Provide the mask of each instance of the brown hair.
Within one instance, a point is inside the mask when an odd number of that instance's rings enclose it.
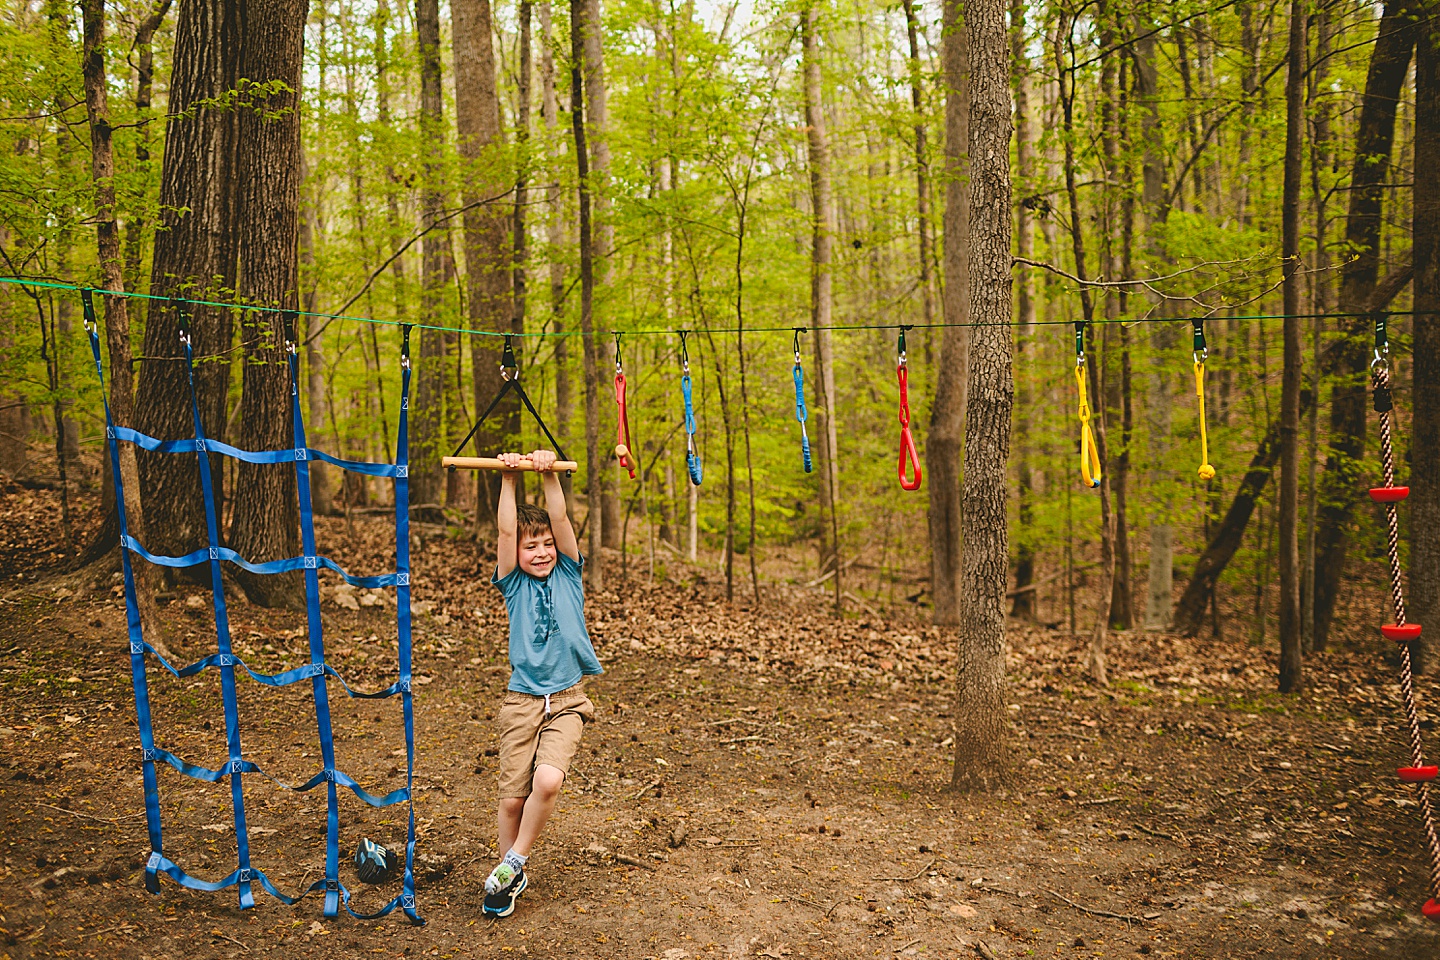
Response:
[[[547,511],[535,505],[526,503],[521,503],[516,506],[517,516],[517,535],[522,539],[529,536],[551,532],[551,521]]]

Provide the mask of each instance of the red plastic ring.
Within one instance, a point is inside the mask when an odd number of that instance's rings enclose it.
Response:
[[[1409,486],[1397,486],[1395,487],[1379,487],[1369,489],[1369,495],[1373,502],[1386,504],[1400,502],[1408,497],[1410,490]]]
[[[1433,781],[1440,773],[1440,767],[1433,765],[1425,765],[1416,767],[1403,767],[1397,769],[1397,775],[1402,782],[1409,783],[1417,783]]]
[[[1422,914],[1428,918],[1435,919],[1440,918],[1440,903],[1438,903],[1432,898],[1425,903],[1422,908]]]
[[[1422,628],[1419,623],[1409,623],[1401,625],[1393,624],[1382,625],[1380,629],[1383,635],[1388,639],[1395,642],[1410,642],[1416,640],[1421,636]]]

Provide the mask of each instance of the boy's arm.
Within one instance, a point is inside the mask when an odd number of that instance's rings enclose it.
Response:
[[[555,455],[549,451],[536,450],[531,456],[537,467],[544,465],[540,474],[553,536],[557,549],[576,562],[580,561],[580,550],[577,537],[568,515],[566,502],[559,475],[547,468],[555,459]]]
[[[497,554],[497,579],[503,579],[513,571],[518,563],[517,515],[516,506],[516,473],[507,471],[501,473],[502,483],[497,508],[497,525],[498,531]],[[514,453],[507,456],[517,457]]]

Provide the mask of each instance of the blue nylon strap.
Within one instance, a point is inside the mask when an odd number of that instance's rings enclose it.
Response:
[[[394,477],[395,465],[348,460],[333,456],[322,451],[301,446],[286,450],[274,451],[245,451],[217,440],[207,438],[203,442],[207,452],[219,454],[249,463],[260,464],[284,463],[309,459],[318,459],[356,473],[379,477]],[[111,426],[109,436],[115,440],[132,443],[148,451],[163,453],[197,452],[199,442],[196,438],[162,441],[130,428]]]
[[[142,778],[148,837],[151,850],[158,854],[162,849],[162,825],[158,794],[158,781],[154,758],[155,746],[146,672],[145,650],[148,645],[144,642],[133,570],[128,550],[121,549],[121,559],[126,608],[132,684],[134,695],[137,725],[142,749]],[[118,526],[122,543],[127,539],[127,516],[118,447],[114,434],[114,425],[106,394],[101,352],[91,292],[85,289],[82,293],[86,329],[99,384],[107,429],[107,447],[110,457]],[[158,881],[153,871],[147,870],[145,882],[150,893],[159,893]]]
[[[339,823],[334,746],[325,671],[323,637],[317,562],[304,563],[308,640],[311,657],[313,693],[324,772],[327,776],[327,818],[325,868],[326,890],[323,912],[326,917],[337,916],[339,908],[338,880]],[[307,558],[315,558],[317,553],[313,519],[309,466],[308,459],[297,458],[295,462],[303,554]],[[293,341],[289,344],[288,365],[290,376],[294,449],[301,451],[307,448],[302,409],[298,392],[298,359]]]
[[[378,911],[367,914],[357,913],[349,907],[351,892],[338,881],[316,880],[296,896],[283,894],[261,870],[236,870],[220,881],[205,881],[191,876],[172,861],[158,854],[153,853],[147,866],[147,875],[163,873],[183,888],[207,892],[215,892],[239,884],[243,876],[260,884],[267,893],[286,905],[296,904],[313,892],[324,890],[328,898],[332,893],[343,900],[347,912],[357,919],[369,920],[382,918],[407,902],[405,893],[396,897]],[[408,910],[413,910],[413,895],[408,898]]]
[[[403,718],[406,747],[406,790],[410,797],[405,866],[399,904],[414,924],[424,924],[415,908],[414,885],[414,859],[416,839],[413,793],[414,753],[414,714],[412,691],[412,658],[409,526],[408,442],[408,421],[411,368],[409,353],[409,325],[403,328],[401,404],[397,437],[394,501],[396,510],[397,612],[398,654]],[[394,909],[394,901],[380,915]]]
[[[209,458],[205,452],[207,445],[195,386],[193,352],[189,334],[182,334],[195,435],[197,458],[205,513],[213,605],[218,652],[233,657],[219,550],[220,546],[219,525]],[[254,900],[248,876],[252,873],[243,792],[243,761],[234,670],[231,664],[219,664],[225,721],[226,738],[238,863],[241,878],[237,883],[240,909],[252,908]]]
[[[692,484],[699,486],[703,479],[703,464],[700,456],[696,449],[695,438],[697,427],[693,409],[692,382],[689,372],[685,372],[682,376],[681,382],[685,414],[685,426],[687,433],[687,467]]]
[[[307,679],[313,679],[319,671],[339,682],[350,697],[358,699],[378,699],[392,696],[400,691],[400,685],[398,681],[378,691],[370,692],[360,691],[351,687],[344,677],[327,664],[308,663],[277,674],[265,674],[254,671],[239,656],[231,654],[227,665],[240,667],[255,681],[269,687],[282,687]],[[152,656],[162,668],[178,678],[185,679],[195,676],[208,667],[225,665],[224,654],[212,654],[182,668],[175,668],[149,644],[141,641],[142,653]]]
[[[808,412],[804,397],[804,388],[803,369],[798,360],[793,367],[793,377],[795,389],[796,418],[801,427],[802,453],[803,466],[806,473],[812,472],[813,466],[811,450],[806,424],[808,417]]]
[[[300,556],[258,563],[249,562],[230,547],[213,548],[214,556],[223,561],[231,562],[253,573],[265,575],[306,569],[310,566],[305,556]],[[124,540],[126,547],[151,563],[173,568],[183,568],[201,564],[212,558],[212,548],[202,548],[184,556],[176,557],[152,554],[136,540],[127,535]],[[372,589],[394,586],[396,579],[394,574],[363,577],[350,574],[333,561],[326,557],[313,555],[309,558],[317,566],[335,571],[347,582],[355,586]]]

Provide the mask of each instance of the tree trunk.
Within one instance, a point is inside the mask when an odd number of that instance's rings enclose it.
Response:
[[[1016,368],[1021,371],[1016,380],[1016,408],[1019,417],[1018,442],[1016,452],[1018,486],[1015,593],[1010,613],[1015,618],[1033,620],[1037,617],[1038,590],[1026,589],[1035,581],[1035,552],[1029,531],[1032,521],[1032,469],[1028,441],[1031,399],[1025,361],[1036,318],[1031,271],[1021,267],[1015,281],[1017,334],[1015,342]],[[1034,255],[1034,220],[1025,201],[1032,175],[1033,149],[1029,115],[1027,42],[1024,0],[1010,0],[1011,61],[1016,148],[1016,179],[1020,185],[1021,199],[1016,205],[1015,244],[1017,258],[1032,259]]]
[[[1440,183],[1432,176],[1418,176],[1414,183],[1413,244],[1414,279],[1412,436],[1410,446],[1410,536],[1409,575],[1411,620],[1428,628],[1411,648],[1417,673],[1434,670],[1436,643],[1432,633],[1440,629]],[[1423,24],[1416,39],[1415,93],[1415,170],[1434,171],[1440,163],[1440,25],[1432,18]]]
[[[501,144],[500,111],[493,44],[493,15],[490,0],[452,0],[456,121],[460,154],[467,166],[463,199],[466,206],[506,191],[506,175],[499,149]],[[471,207],[464,215],[464,238],[468,293],[466,301],[471,328],[499,333],[513,332],[516,304],[512,297],[513,243],[524,234],[500,202]],[[503,384],[499,369],[503,344],[501,337],[474,337],[471,344],[472,384],[475,415],[482,414]],[[475,456],[490,456],[517,445],[519,438],[512,425],[521,412],[518,397],[510,395],[475,434]],[[499,473],[483,472],[477,478],[475,528],[478,539],[486,540],[493,534],[499,491]],[[521,217],[518,205],[513,216]]]
[[[239,76],[258,83],[280,80],[290,89],[258,98],[254,108],[240,110],[237,136],[238,221],[238,290],[241,301],[275,307],[275,312],[250,312],[244,320],[240,337],[244,359],[238,445],[247,450],[281,450],[291,445],[290,390],[286,343],[296,332],[286,330],[281,311],[298,308],[298,216],[301,152],[299,107],[306,3],[302,0],[254,0],[243,9],[240,28],[244,37]],[[295,470],[289,465],[240,463],[235,470],[236,488],[228,543],[242,556],[255,562],[299,554],[298,521]],[[304,584],[300,572],[261,576],[238,568],[233,573],[249,600],[263,607],[301,607]]]
[[[565,333],[565,261],[559,254],[564,244],[563,209],[563,195],[558,185],[553,183],[546,187],[547,224],[546,229],[549,265],[550,316],[553,330],[558,334],[554,342],[553,361],[555,376],[555,422],[552,427],[561,443],[570,449],[573,414],[573,393],[569,359],[569,337],[559,335]],[[558,115],[552,30],[552,7],[549,0],[544,0],[540,6],[542,41],[540,45],[541,109],[548,142],[557,143]],[[575,510],[572,479],[563,476],[562,484],[572,516]]]
[[[1390,0],[1385,4],[1372,54],[1359,116],[1344,243],[1349,256],[1342,268],[1337,311],[1343,314],[1360,312],[1376,287],[1384,186],[1388,181],[1396,111],[1415,39],[1413,0]],[[1367,325],[1331,349],[1339,353],[1338,380],[1332,389],[1329,425],[1329,446],[1319,503],[1316,539],[1314,646],[1318,651],[1326,648],[1336,600],[1343,580],[1353,506],[1373,480],[1362,469],[1369,409],[1366,383],[1371,351]]]
[[[412,429],[410,477],[412,507],[438,505],[444,488],[439,460],[444,439],[444,410],[445,346],[442,332],[434,330],[419,331],[418,385],[411,420]],[[422,176],[422,224],[428,229],[442,216],[443,141],[444,137],[439,14],[438,0],[416,0],[416,37],[421,71],[420,126],[425,153]],[[422,286],[418,319],[427,324],[440,325],[445,275],[445,232],[431,228],[422,239]]]
[[[838,513],[839,503],[839,475],[837,414],[832,338],[832,252],[836,225],[830,151],[823,107],[818,44],[818,12],[814,3],[809,3],[801,15],[805,101],[812,208],[811,328],[817,384],[817,451],[820,471],[821,508],[830,526],[828,540],[823,536],[819,567],[822,573],[833,571],[834,608],[837,615],[841,612],[842,594]]]
[[[903,8],[906,20],[909,49],[909,72],[912,107],[914,114],[913,134],[915,139],[916,187],[916,210],[918,225],[919,284],[922,298],[922,323],[929,327],[934,321],[931,241],[930,178],[922,80],[923,70],[918,35],[914,0],[903,0]]]
[[[585,388],[586,484],[589,557],[587,565],[590,589],[597,593],[603,589],[603,539],[604,511],[602,505],[606,472],[599,458],[599,385],[598,350],[593,328],[594,275],[591,212],[591,182],[588,147],[586,142],[584,69],[585,61],[585,0],[570,0],[571,78],[571,110],[578,185],[578,222],[581,299],[580,314]]]
[[[604,65],[604,31],[600,0],[583,0],[580,11],[584,49],[584,91],[592,205],[593,281],[600,295],[602,314],[608,315],[610,292],[609,288],[615,235],[611,207],[611,153],[609,141],[608,104]],[[605,483],[598,489],[600,512],[603,516],[602,533],[603,545],[612,549],[620,547],[622,496],[621,488],[622,469],[614,458],[607,454],[604,467],[600,463],[590,464],[590,469],[603,470]],[[608,405],[600,405],[596,411],[601,418],[597,425],[603,436],[615,430],[615,417]],[[613,344],[603,338],[598,344],[600,356],[608,366],[614,363]]]
[[[1291,0],[1287,84],[1287,117],[1282,200],[1282,275],[1284,314],[1280,434],[1279,547],[1279,631],[1280,653],[1279,690],[1288,693],[1299,689],[1303,682],[1301,648],[1299,560],[1298,536],[1299,402],[1302,373],[1301,315],[1300,206],[1303,166],[1301,127],[1304,123],[1304,75],[1307,49],[1305,0]]]
[[[1164,146],[1159,110],[1159,96],[1155,38],[1144,28],[1135,44],[1136,93],[1142,109],[1141,120],[1144,143],[1142,167],[1144,205],[1148,231],[1146,269],[1153,275],[1168,261],[1161,238],[1169,213],[1164,186]],[[1146,630],[1167,630],[1171,623],[1173,584],[1173,536],[1170,499],[1167,480],[1159,479],[1150,531],[1145,624]],[[1168,364],[1162,359],[1154,365],[1147,408],[1149,433],[1149,465],[1152,477],[1165,478],[1170,469],[1169,456],[1173,387]],[[1176,353],[1176,334],[1169,323],[1154,323],[1149,331],[1153,355],[1163,359]],[[1159,316],[1171,316],[1167,303],[1157,304]]]
[[[1089,395],[1094,398],[1092,422],[1096,453],[1100,465],[1107,462],[1105,438],[1103,391],[1099,376],[1098,358],[1094,357],[1093,344],[1094,307],[1090,289],[1087,285],[1087,254],[1076,181],[1074,113],[1075,75],[1072,69],[1069,73],[1068,93],[1063,81],[1059,92],[1063,114],[1065,186],[1069,210],[1072,245],[1087,340],[1086,351],[1092,357],[1087,366]],[[1101,558],[1100,599],[1092,635],[1087,668],[1091,677],[1101,686],[1109,685],[1105,649],[1107,638],[1115,568],[1113,519],[1110,502],[1109,471],[1103,470],[1099,487],[1101,515]],[[1075,24],[1066,16],[1057,32],[1054,52],[1056,67],[1065,76],[1065,40]]]
[[[235,87],[239,39],[234,5],[223,0],[194,0],[181,6],[176,24],[167,108],[169,114],[159,196],[160,224],[153,249],[150,294],[213,300],[235,285],[235,112],[204,104]],[[177,307],[164,301],[152,301],[144,331],[143,356],[136,392],[136,429],[163,440],[194,435],[189,387],[184,373]],[[196,466],[187,456],[139,452],[137,456],[149,551],[180,556],[207,542],[205,511]],[[230,311],[196,305],[187,307],[194,355],[207,361],[196,365],[195,381],[201,416],[208,437],[224,441],[233,334]],[[220,456],[211,455],[217,515],[222,513],[224,487]]]
[[[1006,513],[1007,467],[1013,397],[1011,369],[1011,191],[1009,161],[1011,114],[1005,0],[971,0],[964,10],[971,62],[968,154],[971,158],[971,311],[977,325],[972,341],[967,411],[962,532],[966,548],[960,580],[956,744],[953,789],[987,789],[1004,780],[1009,753],[1004,681],[1006,652],[1003,605],[1009,573]]]
[[[1317,390],[1321,346],[1322,318],[1330,309],[1330,255],[1328,247],[1328,191],[1321,174],[1333,172],[1333,150],[1331,142],[1331,103],[1328,95],[1331,28],[1331,12],[1327,6],[1316,12],[1316,39],[1310,77],[1314,129],[1311,141],[1311,166],[1315,249],[1311,328],[1312,352],[1312,389]],[[1302,650],[1307,653],[1314,649],[1315,540],[1317,519],[1318,404],[1312,406],[1307,417],[1308,439],[1306,462],[1306,528],[1301,591],[1301,616]]]
[[[304,365],[308,411],[306,421],[308,435],[313,438],[335,423],[328,400],[325,378],[325,364],[322,337],[317,333],[321,326],[312,316],[298,322],[305,351]],[[330,516],[340,513],[335,504],[336,489],[334,480],[337,469],[318,460],[312,460],[309,464],[312,506],[314,514]],[[299,218],[299,248],[302,267],[315,280],[315,204],[311,203]],[[313,285],[307,290],[302,308],[311,313],[316,311],[316,290]],[[369,383],[369,356],[362,339],[362,351],[365,355],[367,394]],[[338,456],[347,456],[359,452],[344,449],[337,444],[333,452]],[[300,181],[306,181],[306,167],[302,151]],[[363,479],[360,474],[342,474],[346,482],[352,477]],[[363,233],[363,217],[359,228]],[[357,208],[359,203],[357,182]]]
[[[946,103],[945,172],[946,202],[943,220],[943,318],[945,323],[925,451],[929,504],[928,517],[934,623],[960,626],[962,616],[960,591],[964,518],[962,507],[960,466],[965,441],[967,395],[970,381],[970,329],[964,325],[971,320],[972,176],[970,166],[972,95],[970,41],[962,0],[945,0],[942,55]],[[1008,307],[1004,322],[1011,321]],[[1004,175],[1008,192],[1008,167]]]
[[[105,338],[109,353],[109,400],[111,416],[116,425],[130,427],[134,421],[132,356],[126,298],[118,295],[126,290],[118,225],[115,218],[115,194],[112,134],[109,116],[105,59],[105,10],[103,0],[87,0],[83,5],[84,60],[83,73],[87,112],[91,134],[91,170],[95,191],[95,216],[98,259],[105,288],[115,293],[104,295]],[[147,542],[135,446],[124,442],[117,445],[128,534],[143,544]],[[144,562],[135,564],[136,592],[143,632],[158,649],[164,649],[154,605],[154,567]]]
[[[163,23],[172,0],[160,0],[159,4],[136,25],[133,46],[135,57],[136,88],[134,103],[137,116],[143,120],[151,119],[154,70],[153,38]],[[125,227],[125,263],[124,278],[128,289],[139,289],[141,282],[140,273],[144,249],[146,220],[144,212],[136,211],[128,220]],[[143,123],[137,128],[135,153],[137,177],[143,182],[149,183],[151,124]],[[136,301],[138,317],[143,318],[145,312],[141,306],[146,301]]]

